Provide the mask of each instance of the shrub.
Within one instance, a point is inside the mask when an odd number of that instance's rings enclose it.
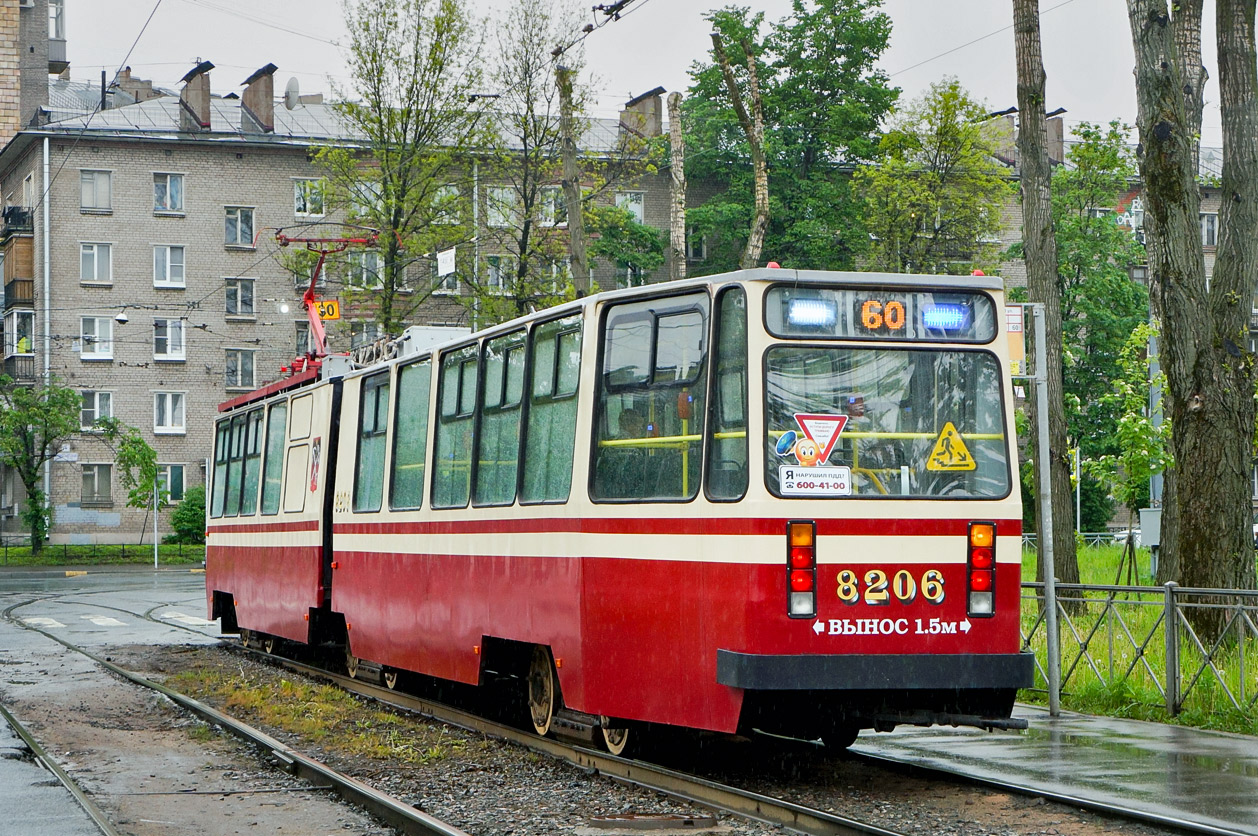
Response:
[[[182,502],[175,508],[170,520],[173,533],[163,538],[163,543],[178,544],[203,544],[205,540],[205,506],[206,496],[204,487],[199,485],[188,489]]]

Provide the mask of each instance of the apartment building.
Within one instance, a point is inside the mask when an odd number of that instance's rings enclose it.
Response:
[[[112,452],[92,426],[106,415],[140,429],[156,450],[172,502],[204,479],[218,403],[281,376],[280,368],[308,349],[307,319],[300,300],[309,278],[289,270],[273,231],[339,217],[325,205],[313,145],[358,143],[320,96],[276,99],[270,63],[244,81],[240,96],[211,94],[211,64],[205,61],[185,75],[179,95],[155,95],[127,73],[128,103],[83,116],[22,128],[0,152],[0,190],[5,206],[0,234],[4,260],[3,371],[20,385],[32,385],[49,376],[81,393],[80,433],[66,442],[51,465],[47,483],[53,509],[52,542],[137,542],[153,534],[145,511],[127,508]],[[419,304],[408,321],[438,335],[464,333],[471,325],[457,277],[445,277],[429,298],[427,283],[436,281],[424,261],[412,278]],[[496,216],[495,183],[486,182],[464,197],[478,220],[473,270],[508,272],[509,257]],[[668,179],[664,173],[616,190],[605,199],[629,208],[644,222],[667,229]],[[343,351],[379,336],[369,306],[342,305],[342,319],[327,323],[330,351]],[[378,260],[368,251],[330,264],[319,295],[336,298],[348,282],[367,287]],[[0,472],[0,535],[26,533],[18,515],[25,497],[13,474]],[[582,140],[585,146],[613,143],[620,128],[615,120],[599,120]],[[594,278],[603,288],[617,283],[616,265],[600,265]],[[474,254],[470,245],[459,254],[465,264]],[[659,108],[650,96],[636,106]]]

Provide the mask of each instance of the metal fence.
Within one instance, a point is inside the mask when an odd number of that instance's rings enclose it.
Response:
[[[1055,584],[1061,665],[1061,692],[1070,693],[1095,688],[1116,692],[1135,702],[1163,706],[1172,716],[1187,710],[1209,713],[1231,709],[1248,717],[1258,717],[1258,591],[1181,588],[1172,582],[1160,587]],[[1022,632],[1023,648],[1036,651],[1036,689],[1049,687],[1043,583],[1023,583]],[[1224,626],[1218,639],[1204,640],[1191,626],[1187,613],[1194,609],[1217,610]]]
[[[1093,546],[1112,544],[1124,544],[1128,533],[1126,529],[1112,531],[1096,532],[1084,532],[1077,535],[1086,546]],[[1025,532],[1021,535],[1023,549],[1032,549],[1036,547],[1037,536],[1035,532]],[[1140,542],[1138,529],[1134,533],[1138,546]]]

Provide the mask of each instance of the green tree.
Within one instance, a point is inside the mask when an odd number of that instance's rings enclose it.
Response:
[[[203,485],[196,485],[185,492],[184,498],[171,514],[170,521],[172,533],[163,538],[163,543],[180,544],[201,544],[205,543],[206,507],[206,493]]]
[[[26,497],[21,515],[30,535],[32,552],[39,555],[52,523],[51,510],[40,484],[45,466],[58,452],[63,442],[79,431],[79,415],[82,402],[78,392],[58,384],[55,378],[44,384],[31,387],[16,385],[8,376],[0,376],[0,464],[15,472],[24,489]]]
[[[1147,289],[1130,278],[1130,267],[1144,262],[1144,249],[1131,232],[1116,223],[1118,201],[1129,188],[1136,172],[1127,146],[1128,128],[1114,121],[1106,128],[1082,122],[1076,129],[1078,140],[1067,153],[1068,165],[1059,166],[1053,174],[1052,206],[1058,253],[1059,285],[1062,312],[1063,370],[1067,426],[1084,459],[1112,458],[1119,454],[1118,426],[1123,404],[1110,396],[1113,381],[1120,376],[1125,343],[1149,317]]]
[[[348,218],[379,231],[379,264],[375,281],[349,295],[374,305],[377,322],[385,333],[399,333],[410,313],[432,293],[428,269],[417,261],[467,238],[468,161],[472,150],[482,145],[480,110],[470,106],[470,96],[481,87],[480,41],[465,0],[345,0],[350,88],[336,91],[340,100],[334,107],[352,132],[362,137],[362,144],[323,146],[315,154],[327,173],[329,202],[343,210]],[[415,288],[408,284],[409,269],[422,275]]]
[[[964,90],[956,79],[945,79],[892,117],[891,128],[881,137],[879,161],[856,168],[852,187],[864,200],[866,225],[872,240],[869,259],[875,269],[899,273],[969,274],[974,269],[989,270],[997,264],[1000,251],[996,241],[1002,225],[1001,209],[1013,190],[1009,169],[997,160],[997,153],[1009,140],[1006,121],[988,118],[988,109]]]
[[[769,181],[770,218],[763,249],[766,258],[791,266],[839,269],[853,267],[866,239],[859,222],[862,206],[853,199],[844,165],[874,157],[876,130],[900,92],[874,64],[887,47],[891,23],[878,0],[793,0],[791,14],[765,28],[764,14],[733,5],[705,15],[725,45],[743,97],[749,99],[747,61],[750,47],[761,94]],[[714,54],[691,67],[691,84],[684,105],[687,179],[721,184],[716,196],[687,211],[687,224],[710,241],[709,256],[701,271],[718,272],[737,267],[754,211],[753,174],[749,144],[733,108]]]
[[[665,262],[666,234],[662,231],[638,222],[630,211],[614,207],[596,207],[587,212],[587,228],[593,238],[589,250],[591,256],[605,259],[616,267],[618,271],[624,270],[629,279],[628,283],[635,286],[648,283],[651,275]]]

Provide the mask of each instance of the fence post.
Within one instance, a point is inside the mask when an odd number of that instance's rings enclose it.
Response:
[[[1166,671],[1165,692],[1165,703],[1168,713],[1172,716],[1178,715],[1180,702],[1179,687],[1180,678],[1179,663],[1178,616],[1175,598],[1176,583],[1172,581],[1165,584],[1164,608],[1165,664]]]

